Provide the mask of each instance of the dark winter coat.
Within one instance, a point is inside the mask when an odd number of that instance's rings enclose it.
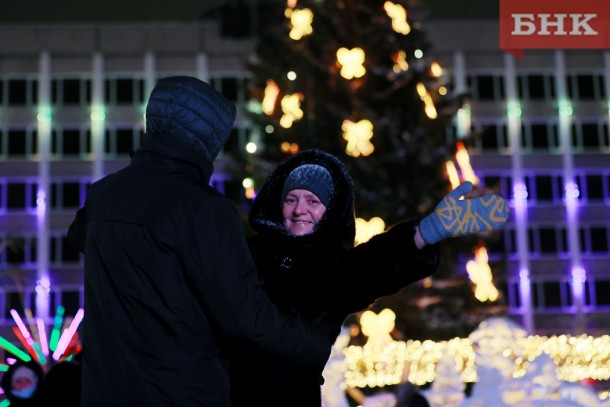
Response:
[[[258,281],[254,264],[249,252],[235,205],[209,186],[213,160],[230,133],[235,116],[235,107],[208,85],[193,78],[175,77],[160,80],[152,93],[147,109],[147,130],[142,143],[128,167],[93,184],[89,189],[86,203],[69,230],[70,241],[84,249],[85,279],[85,311],[83,338],[82,405],[87,407],[230,406],[225,343],[227,337],[238,337],[252,344],[257,352],[266,352],[296,363],[323,365],[329,353],[328,329],[307,325],[283,314],[271,303]]]
[[[392,294],[404,286],[432,274],[437,265],[437,246],[430,246],[418,251],[414,243],[414,222],[401,223],[355,248],[354,192],[351,178],[344,165],[336,158],[319,150],[309,150],[297,154],[280,165],[268,179],[253,204],[250,215],[250,224],[257,234],[248,240],[263,286],[277,305],[304,320],[326,320],[334,325],[333,341],[339,332],[342,322],[348,314],[365,309],[380,297]],[[321,404],[320,388],[322,367],[303,368],[288,364],[262,360],[258,354],[250,353],[246,349],[234,358],[231,369],[232,396],[235,407],[255,405],[290,407],[315,407]],[[322,165],[332,174],[334,190],[326,212],[312,234],[298,236],[288,235],[283,225],[281,210],[281,194],[284,181],[293,169],[305,163]]]

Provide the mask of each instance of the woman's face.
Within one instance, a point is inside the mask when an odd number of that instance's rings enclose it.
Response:
[[[322,204],[316,195],[309,191],[304,189],[294,189],[287,194],[282,206],[283,223],[287,231],[293,235],[303,235],[312,232],[315,226],[321,219],[326,211],[326,207]]]

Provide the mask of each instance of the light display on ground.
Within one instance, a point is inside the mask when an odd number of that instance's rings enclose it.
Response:
[[[18,347],[6,338],[0,336],[0,346],[15,357],[26,362],[33,360],[42,365],[43,367],[52,363],[68,359],[79,352],[82,347],[77,331],[84,315],[84,309],[79,309],[74,317],[64,317],[65,310],[63,306],[58,306],[56,312],[50,334],[47,336],[47,330],[42,318],[34,318],[29,310],[25,311],[26,317],[25,321],[17,311],[13,309],[9,310],[16,324],[12,329],[22,348]],[[6,371],[8,365],[0,365],[0,371]]]
[[[541,356],[547,357],[555,363],[557,379],[564,382],[578,382],[585,379],[602,380],[610,380],[610,334],[597,337],[586,335],[527,336],[524,330],[504,318],[493,318],[485,322],[467,338],[455,338],[448,341],[390,341],[381,348],[377,346],[348,346],[344,351],[346,367],[345,382],[348,387],[381,387],[398,383],[404,366],[408,366],[409,372],[408,381],[418,385],[433,382],[436,378],[438,364],[443,358],[452,360],[455,370],[459,375],[462,382],[478,382],[477,366],[486,363],[495,369],[502,370],[508,376],[516,379],[524,376],[532,363]],[[372,335],[384,335],[382,331]]]

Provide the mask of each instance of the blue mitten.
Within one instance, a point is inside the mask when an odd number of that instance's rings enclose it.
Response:
[[[419,222],[420,233],[427,244],[434,244],[448,237],[456,237],[496,229],[505,223],[508,217],[509,207],[503,198],[495,194],[485,195],[477,198],[460,200],[461,197],[473,189],[472,183],[465,182],[448,194],[436,207],[434,211]]]

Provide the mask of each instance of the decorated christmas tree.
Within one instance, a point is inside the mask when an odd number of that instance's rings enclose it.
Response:
[[[364,225],[375,218],[382,218],[386,227],[402,220],[418,218],[428,213],[452,188],[444,164],[455,156],[456,146],[452,124],[461,96],[453,94],[448,77],[434,57],[432,46],[427,40],[417,4],[405,1],[359,0],[326,1],[322,0],[266,0],[265,24],[259,35],[255,55],[250,62],[252,103],[249,111],[252,124],[249,152],[238,153],[237,161],[244,163],[240,179],[247,179],[244,202],[253,197],[275,165],[298,151],[310,148],[320,148],[338,156],[350,169],[356,187],[356,214]],[[458,254],[465,253],[471,258],[477,237],[443,242],[441,269],[434,278],[409,287],[373,306],[379,308],[392,307],[397,315],[397,329],[407,337],[441,339],[467,334],[480,322],[481,311],[464,268],[456,269]]]

